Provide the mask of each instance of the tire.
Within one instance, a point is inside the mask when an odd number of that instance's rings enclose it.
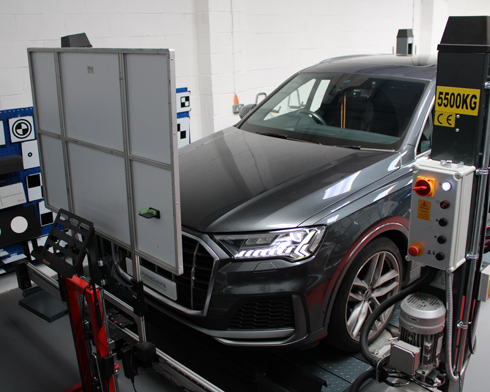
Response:
[[[362,249],[355,258],[344,277],[335,301],[330,319],[329,332],[327,342],[343,351],[351,352],[359,350],[359,342],[362,325],[377,306],[391,296],[400,291],[402,279],[402,257],[397,246],[388,238],[380,237],[373,240]],[[369,334],[369,343],[375,340],[381,333],[388,323],[394,311],[393,306],[379,317],[373,326]]]

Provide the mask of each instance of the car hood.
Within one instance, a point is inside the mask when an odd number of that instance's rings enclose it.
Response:
[[[371,184],[398,168],[399,154],[395,152],[363,150],[326,146],[265,136],[233,128],[228,128],[180,149],[179,161],[180,173],[181,212],[183,226],[200,232],[215,233],[261,231],[296,227],[310,217]]]

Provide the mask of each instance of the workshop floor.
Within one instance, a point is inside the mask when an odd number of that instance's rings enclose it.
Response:
[[[17,286],[15,275],[0,276],[0,390],[4,392],[61,392],[80,382],[69,321],[66,316],[51,323],[46,322],[18,305],[22,295]],[[483,302],[478,323],[478,336],[476,353],[472,358],[466,375],[464,392],[488,392],[487,372],[490,361],[490,336],[486,328],[490,323],[490,304]],[[151,391],[172,392],[181,391],[160,374],[147,374],[136,377],[134,389],[129,380],[121,373],[118,383],[120,392],[147,392]]]
[[[7,290],[16,286],[15,276],[10,275],[6,277],[0,277],[0,308],[0,391],[5,392],[61,392],[79,383],[80,379],[71,330],[68,317],[63,317],[53,322],[49,323],[18,305],[22,295],[20,289]],[[174,392],[182,390],[170,384],[166,378],[159,374],[145,374],[136,377],[134,387],[121,371],[118,382],[120,392],[147,392],[151,391]]]

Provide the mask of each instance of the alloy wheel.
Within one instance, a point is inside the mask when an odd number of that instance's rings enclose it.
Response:
[[[360,268],[350,288],[348,300],[346,306],[346,328],[351,338],[356,341],[359,341],[361,331],[362,327],[369,316],[381,303],[391,296],[397,293],[400,289],[400,268],[398,260],[391,252],[385,251],[381,251],[372,255]],[[386,326],[393,312],[393,306],[382,314],[375,322],[369,334],[369,338],[375,335]]]

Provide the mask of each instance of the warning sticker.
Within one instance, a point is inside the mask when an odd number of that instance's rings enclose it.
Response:
[[[461,88],[442,86],[437,86],[436,97],[436,111],[441,112],[448,112],[458,114],[477,116],[479,109],[480,90],[476,89]]]
[[[435,114],[434,123],[435,125],[454,128],[455,126],[456,113],[442,112],[436,112]]]
[[[431,206],[431,202],[423,200],[419,200],[418,203],[417,218],[420,219],[429,221],[430,219]]]

